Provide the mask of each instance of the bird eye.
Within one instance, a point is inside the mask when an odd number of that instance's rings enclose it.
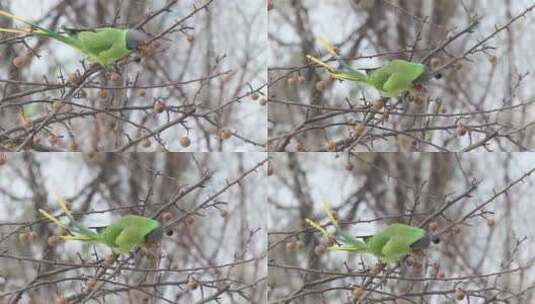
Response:
[[[172,236],[173,234],[173,230],[168,230],[166,233],[167,236]]]
[[[433,244],[439,244],[440,242],[440,238],[436,237],[433,237],[432,240]]]

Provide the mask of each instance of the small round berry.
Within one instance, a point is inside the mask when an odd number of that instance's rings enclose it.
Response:
[[[430,62],[430,66],[434,69],[438,68],[441,64],[442,63],[440,58],[436,57],[433,57]]]
[[[57,113],[58,112],[59,112],[64,105],[64,104],[63,100],[59,99],[54,99],[52,102],[52,110]]]
[[[351,162],[347,162],[349,163],[346,163],[345,168],[346,171],[351,171],[349,172],[353,171],[354,167],[354,166]]]
[[[326,144],[326,150],[329,152],[335,152],[337,148],[337,145],[335,141],[328,141]]]
[[[109,267],[113,265],[115,261],[115,259],[114,255],[106,255],[104,258],[104,265]]]
[[[327,88],[327,84],[326,82],[322,80],[323,81],[318,81],[315,86],[316,90],[321,92],[325,90]]]
[[[21,116],[20,121],[21,119],[21,123],[24,128],[28,130],[33,128],[33,123],[31,119],[27,119],[27,118]]]
[[[385,101],[381,98],[376,100],[375,100],[372,105],[373,110],[377,112],[382,110],[383,109],[385,105]]]
[[[47,137],[48,142],[52,145],[53,145],[53,146],[58,144],[59,142],[59,137],[56,135],[52,133],[50,133]]]
[[[259,104],[262,106],[265,106],[267,103],[268,102],[266,98],[262,98],[259,100]]]
[[[298,80],[298,78],[294,76],[291,75],[287,80],[288,85],[291,86],[295,86],[297,84]]]
[[[188,280],[187,284],[187,288],[191,290],[194,290],[198,288],[199,284],[197,280],[195,278],[191,277]]]
[[[414,266],[416,262],[414,258],[415,257],[410,256],[408,256],[405,261],[405,264],[409,267],[413,266],[413,264]]]
[[[57,246],[60,242],[60,237],[56,236],[51,236],[47,238],[47,242],[48,246],[53,247]]]
[[[487,220],[487,225],[490,227],[494,227],[496,223],[495,219],[491,219],[493,218]]]
[[[27,56],[22,55],[18,55],[20,56],[15,57],[12,62],[13,64],[16,68],[20,68],[24,66],[28,61],[26,57]]]
[[[413,267],[416,271],[420,271],[423,270],[423,264],[419,262],[416,262],[412,265]]]
[[[497,56],[493,55],[488,55],[487,58],[489,62],[493,65],[496,65],[497,63]]]
[[[159,114],[162,113],[166,110],[166,106],[167,107],[165,103],[161,101],[157,101],[154,105],[153,109],[154,109],[155,112]]]
[[[301,250],[303,249],[305,244],[304,243],[302,240],[298,240],[294,243],[296,244],[296,248],[297,250]]]
[[[321,256],[325,254],[326,252],[326,248],[325,246],[320,244],[321,245],[316,245],[314,249],[314,253],[319,256]]]
[[[146,138],[144,138],[141,143],[143,147],[147,148],[151,146],[152,143],[151,143],[150,139]]]
[[[305,150],[305,146],[303,141],[302,140],[298,140],[296,143],[295,147],[296,151],[300,152],[304,152]]]
[[[94,277],[92,277],[88,278],[85,282],[85,284],[88,289],[92,289],[95,288],[97,281]]]
[[[455,70],[459,71],[463,69],[464,66],[463,63],[459,62],[457,62],[454,67],[455,69]]]
[[[70,73],[68,76],[67,80],[67,84],[71,85],[72,86],[78,85],[80,81],[80,78],[79,78],[77,73]]]
[[[108,74],[108,78],[109,80],[117,82],[121,80],[121,75],[115,72],[111,72],[113,73]]]
[[[188,225],[191,225],[195,223],[195,218],[192,216],[188,216],[190,217],[187,217],[186,221]]]
[[[465,136],[467,133],[468,132],[466,127],[462,124],[458,124],[457,128],[456,129],[456,134],[460,137]]]
[[[30,238],[29,233],[27,232],[24,232],[20,233],[18,237],[19,237],[19,240],[24,242],[29,240]]]
[[[101,89],[98,94],[98,96],[102,99],[104,99],[108,98],[109,94],[109,91],[105,89]]]
[[[362,297],[364,293],[364,289],[361,287],[357,286],[353,288],[352,293],[353,298],[358,301]]]
[[[371,273],[377,275],[375,274],[379,274],[382,270],[384,266],[382,263],[378,262],[376,263],[372,266]]]
[[[221,209],[219,213],[222,218],[226,220],[226,218],[227,220],[229,216],[229,212],[228,211],[223,209],[222,211]]]
[[[456,226],[452,228],[452,233],[455,235],[459,235],[461,232],[461,228],[457,226]]]
[[[300,75],[297,77],[297,83],[298,85],[303,83],[304,81],[305,83],[306,78]]]
[[[55,303],[58,304],[66,304],[67,302],[68,301],[64,298],[66,297],[60,296],[59,295],[56,299]]]
[[[79,99],[80,98],[87,98],[87,93],[84,89],[80,89],[78,92]]]
[[[187,35],[187,38],[186,38],[189,43],[193,43],[195,39],[196,38],[192,35]]]
[[[437,274],[437,278],[440,279],[444,279],[445,277],[445,273],[441,271],[440,270]]]
[[[34,231],[30,231],[29,234],[29,240],[36,240],[37,238],[37,233]]]
[[[324,245],[326,247],[330,247],[334,246],[336,242],[335,243],[335,238],[332,236],[330,236],[325,240]]]
[[[229,129],[224,129],[219,132],[219,138],[220,136],[221,140],[225,140],[229,139],[232,135],[232,134]]]
[[[268,162],[267,167],[267,176],[269,176],[273,175],[274,171],[273,166],[271,162]]]
[[[76,142],[72,141],[71,141],[68,146],[68,150],[71,152],[75,152],[79,150],[79,148]]]
[[[360,136],[364,135],[367,129],[365,124],[361,123],[354,125],[354,130],[356,134]]]
[[[146,95],[146,91],[143,89],[137,89],[136,91],[136,95],[140,97],[144,97]]]
[[[173,217],[172,213],[167,211],[167,212],[162,213],[161,218],[163,222],[167,222],[173,218]]]
[[[185,148],[189,147],[191,145],[191,141],[189,137],[187,136],[185,136],[180,139],[180,145]]]
[[[429,225],[429,230],[432,232],[436,232],[438,228],[438,224],[435,222],[431,222]]]
[[[461,291],[458,287],[455,292],[454,296],[457,301],[461,301],[465,299],[465,294],[462,290]]]
[[[251,99],[256,101],[257,100],[260,98],[260,94],[256,93],[254,93],[251,95]]]
[[[286,243],[286,248],[288,251],[292,251],[296,250],[296,242],[294,241],[290,241]]]

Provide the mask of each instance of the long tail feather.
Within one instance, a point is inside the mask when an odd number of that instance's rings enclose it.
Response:
[[[0,32],[14,33],[17,34],[29,34],[32,32],[29,30],[22,29],[8,28],[0,28]]]
[[[319,41],[320,47],[324,49],[337,58],[339,57],[339,55],[335,47],[330,43],[326,37],[322,36],[319,39]]]
[[[70,220],[74,221],[74,219],[70,210],[68,206],[68,202],[66,201],[64,197],[63,197],[57,193],[55,195],[57,201],[61,208],[66,214],[69,218]]]
[[[322,208],[323,206],[324,211],[329,219],[337,228],[339,227],[338,222],[335,217],[328,203],[326,202],[324,202]]]
[[[38,25],[34,23],[32,23],[19,16],[14,15],[6,11],[0,10],[0,15],[4,16],[11,19],[19,21],[31,26],[30,32],[38,34],[41,32],[48,32],[51,31]]]
[[[305,222],[313,228],[317,230],[322,233],[323,236],[328,237],[331,235],[322,227],[317,223],[307,218],[306,217]]]
[[[83,235],[80,234],[80,235],[69,236],[65,235],[60,237],[64,240],[71,240],[88,241],[92,241],[96,240],[94,236],[88,235]]]
[[[64,197],[63,197],[57,193],[55,195],[59,205],[68,217],[71,223],[71,230],[76,233],[84,235],[86,235],[94,237],[97,233],[89,229],[75,220],[68,206],[68,202],[66,201]]]
[[[52,222],[63,228],[67,229],[68,227],[60,222],[59,221],[58,219],[57,219],[53,216],[44,210],[43,209],[39,209],[39,211],[41,214]]]

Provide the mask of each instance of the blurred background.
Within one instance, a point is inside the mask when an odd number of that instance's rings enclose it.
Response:
[[[328,153],[272,153],[272,175],[268,177],[269,233],[269,303],[518,303],[532,303],[535,299],[535,255],[533,249],[535,226],[533,220],[535,175],[526,175],[534,172],[535,155],[528,153],[449,154],[445,153],[361,153],[352,155]],[[344,229],[356,236],[370,235],[389,224],[397,222],[417,225],[427,219],[426,229],[440,235],[442,242],[427,249],[424,256],[413,256],[413,262],[391,272],[395,265],[389,265],[386,271],[377,273],[376,258],[341,252],[318,251],[317,246],[326,241],[305,226],[304,219],[309,217],[323,224],[329,223],[322,208],[323,201],[330,203]],[[359,302],[354,289],[365,286],[367,297]],[[370,278],[373,273],[377,275],[376,279]]]
[[[206,303],[218,298],[221,303],[262,303],[265,299],[265,278],[267,271],[265,256],[266,234],[264,173],[261,166],[266,161],[263,153],[238,154],[216,153],[211,154],[173,153],[112,154],[102,153],[87,155],[79,153],[48,154],[3,154],[0,170],[0,303],[46,303],[83,303],[87,302],[168,303]],[[39,207],[48,210],[53,214],[60,214],[56,193],[64,196],[71,204],[71,208],[77,219],[87,226],[104,226],[126,214],[138,214],[149,216],[166,204],[166,209],[157,219],[164,224],[179,219],[170,235],[165,235],[156,250],[142,250],[134,254],[132,258],[125,254],[118,259],[124,263],[119,269],[116,262],[102,274],[103,265],[107,265],[111,251],[105,246],[72,241],[56,242],[49,238],[61,233],[55,225],[45,223],[37,211]],[[92,294],[85,280],[98,276],[97,283],[105,283]]]
[[[32,129],[27,120],[36,125],[48,115],[54,99],[64,99],[67,104],[53,121],[37,132],[26,148],[45,151],[115,151],[131,140],[145,135],[178,118],[195,107],[196,112],[184,121],[177,123],[132,147],[127,151],[262,151],[267,136],[266,125],[265,91],[267,56],[267,15],[264,0],[246,1],[197,0],[105,1],[101,0],[81,1],[46,0],[37,2],[29,0],[17,1],[1,0],[0,8],[60,32],[62,27],[88,28],[114,24],[120,27],[132,27],[144,22],[143,29],[153,37],[166,33],[144,53],[140,63],[131,62],[116,69],[110,68],[93,79],[88,87],[68,101],[69,89],[62,85],[71,75],[84,74],[84,69],[80,61],[83,55],[56,41],[35,38],[13,39],[13,35],[0,35],[0,75],[0,87],[2,94],[0,101],[0,146],[7,150],[15,150]],[[0,17],[0,27],[20,27],[24,24]],[[134,84],[144,89],[109,90],[100,88],[130,86]],[[22,65],[14,66],[15,57],[24,59]],[[187,146],[179,140],[187,136],[190,142]],[[51,135],[60,138],[59,142],[48,140]],[[60,85],[54,88],[46,87],[47,83]],[[21,120],[20,115],[23,110],[26,120]]]
[[[269,15],[270,60],[269,65],[269,121],[270,151],[451,151],[474,150],[525,151],[533,148],[533,106],[535,92],[530,84],[534,79],[532,68],[535,63],[535,36],[528,33],[535,24],[534,1],[418,0],[413,1],[371,0],[294,1],[274,0]],[[323,68],[311,68],[305,60],[305,55],[310,54],[326,59],[330,58],[317,42],[321,35],[329,39],[356,68],[375,68],[390,60],[398,58],[423,62],[433,69],[444,67],[441,80],[432,80],[425,84],[425,90],[382,104],[376,91],[356,83],[332,81]]]

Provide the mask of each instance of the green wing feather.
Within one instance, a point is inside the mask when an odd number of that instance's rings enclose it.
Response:
[[[392,263],[396,262],[404,256],[410,253],[410,245],[400,236],[395,236],[391,238],[387,242],[382,249],[382,253],[381,260],[388,263]]]
[[[150,218],[134,215],[127,215],[122,217],[117,221],[106,227],[99,233],[101,241],[110,247],[116,252],[122,253],[127,252],[142,244],[146,235],[160,226],[159,222]]]

